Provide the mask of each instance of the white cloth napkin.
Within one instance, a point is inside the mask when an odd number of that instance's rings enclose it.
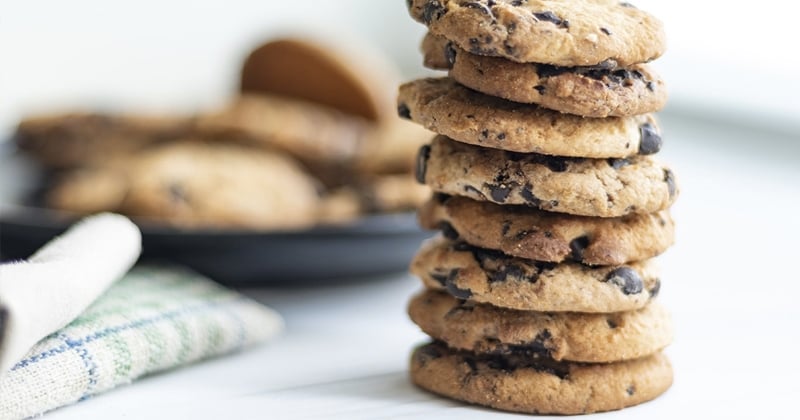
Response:
[[[14,365],[40,340],[63,327],[75,319],[113,283],[129,271],[140,255],[141,249],[141,232],[127,217],[106,213],[88,217],[75,225],[62,235],[52,240],[27,260],[0,265],[0,377]]]

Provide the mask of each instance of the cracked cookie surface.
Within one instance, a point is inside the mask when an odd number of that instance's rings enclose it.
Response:
[[[568,66],[595,65],[612,59],[622,66],[650,61],[662,55],[667,47],[663,24],[654,16],[627,3],[613,0],[577,1],[555,0],[410,0],[408,4],[410,15],[416,20],[426,25],[434,33],[450,39],[463,49],[478,55],[496,56],[519,62],[529,62]]]
[[[419,277],[428,289],[446,291],[455,297],[498,307],[529,311],[572,312],[597,313],[626,311],[642,308],[658,295],[661,285],[654,262],[650,260],[629,263],[625,265],[592,267],[574,262],[551,263],[509,256],[497,251],[472,246],[462,241],[450,241],[440,235],[425,242],[413,259],[410,268],[411,273]]]
[[[501,251],[505,254],[533,260],[552,262],[573,261],[589,265],[618,265],[633,261],[639,261],[654,257],[667,250],[674,243],[674,223],[668,210],[647,214],[636,214],[618,218],[606,218],[588,217],[546,212],[523,206],[503,206],[484,201],[476,201],[469,198],[437,194],[420,208],[418,215],[420,223],[426,229],[442,229],[445,236],[452,240],[460,239],[474,246]]]
[[[440,291],[425,290],[412,298],[408,306],[408,313],[413,322],[432,338],[445,342],[449,347],[481,354],[503,354],[519,352],[528,354],[532,357],[547,357],[557,361],[608,362],[637,359],[657,352],[669,345],[673,335],[671,317],[665,308],[656,301],[639,310],[604,314],[591,314],[571,312],[561,312],[557,313],[513,310],[462,300]]]
[[[450,349],[441,343],[429,343],[417,347],[410,358],[411,379],[418,386],[434,393],[458,400],[508,411],[535,414],[582,414],[615,410],[639,404],[653,399],[665,392],[671,386],[673,379],[672,367],[667,357],[661,353],[631,361],[602,364],[556,362],[545,359],[535,359],[521,355],[486,355],[482,356]]]
[[[643,64],[620,67],[610,61],[596,66],[564,67],[543,64],[519,63],[501,58],[470,54],[446,39],[428,33],[423,43],[424,62],[431,68],[449,70],[449,76],[463,85],[486,94],[521,103],[535,103],[545,108],[576,115],[598,118],[613,116],[630,116],[660,111],[666,103],[668,96],[664,81],[650,66]]]
[[[498,204],[525,205],[548,211],[578,215],[602,217],[618,217],[635,213],[651,213],[669,208],[679,194],[673,171],[650,156],[637,156],[621,159],[598,159],[568,158],[511,152],[471,145],[455,141],[443,136],[437,136],[430,144],[421,148],[417,165],[418,180],[438,192],[469,197],[476,200],[493,202]]]
[[[623,158],[639,154],[646,155],[657,153],[661,149],[662,139],[655,115],[647,114],[625,117],[587,118],[558,112],[535,105],[516,103],[477,92],[461,85],[450,78],[424,78],[405,83],[399,88],[398,107],[401,116],[411,120],[432,131],[462,142],[492,148],[519,152],[571,157],[604,158]]]

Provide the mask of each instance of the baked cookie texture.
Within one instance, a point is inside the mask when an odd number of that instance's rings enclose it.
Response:
[[[504,151],[460,143],[438,135],[431,144],[421,149],[417,172],[420,181],[438,192],[469,197],[476,200],[493,202],[499,204],[526,205],[544,210],[585,216],[618,217],[636,213],[652,213],[669,208],[678,195],[678,188],[673,172],[650,156],[637,156],[621,159],[566,158]]]
[[[462,86],[450,78],[423,78],[404,83],[399,87],[398,110],[400,116],[413,121],[432,131],[461,142],[485,147],[525,153],[534,153],[566,157],[605,158],[624,158],[639,154],[646,155],[657,153],[661,149],[663,141],[656,118],[651,113],[626,117],[588,118],[558,112],[534,105],[517,103],[480,93]]]
[[[422,206],[418,213],[420,224],[427,229],[441,229],[449,239],[460,239],[474,246],[498,251],[511,256],[540,261],[560,263],[566,261],[577,262],[588,265],[617,265],[649,259],[666,251],[674,243],[674,223],[668,210],[646,214],[635,214],[617,218],[603,218],[578,216],[541,211],[523,206],[498,205],[487,201],[477,201],[464,197],[437,195]]]
[[[461,241],[451,241],[439,235],[424,243],[412,261],[409,271],[421,279],[426,288],[448,292],[454,297],[505,308],[529,311],[561,312],[605,313],[635,310],[642,308],[658,295],[661,285],[656,264],[651,260],[637,261],[623,265],[594,267],[572,262],[557,263],[538,261],[509,256],[498,251],[473,246]]]
[[[51,207],[75,212],[100,211],[117,211],[150,222],[166,222],[178,227],[237,228],[249,228],[279,230],[307,227],[315,223],[318,202],[317,185],[294,161],[281,154],[254,153],[247,147],[217,144],[211,145],[188,141],[168,144],[133,155],[118,164],[85,169],[67,177],[49,193],[47,200]]]
[[[528,353],[533,357],[547,357],[558,361],[562,360],[586,362],[615,362],[640,358],[658,352],[671,342],[673,333],[670,315],[657,301],[639,310],[601,314],[587,314],[567,312],[556,313],[533,311],[519,311],[471,302],[466,292],[460,299],[440,291],[426,290],[411,299],[408,308],[409,317],[429,336],[445,343],[452,348],[482,354]]]
[[[662,394],[672,385],[673,377],[672,367],[667,357],[660,353],[629,361],[603,364],[593,364],[570,362],[558,362],[545,358],[532,358],[525,354],[480,355],[451,349],[441,343],[434,342],[416,347],[410,359],[411,380],[418,386],[434,393],[459,400],[507,411],[534,414],[584,414],[616,410],[635,405],[651,400]]]
[[[461,49],[445,38],[428,33],[423,42],[424,63],[435,69],[448,69],[450,77],[462,85],[489,95],[523,103],[536,103],[542,107],[580,116],[599,118],[611,116],[630,116],[660,111],[669,97],[663,79],[647,64],[635,64],[624,68],[607,61],[595,66],[565,67],[532,63],[518,63],[501,58],[475,55]]]
[[[541,63],[562,66],[589,66],[612,60],[623,66],[651,61],[661,56],[666,48],[666,39],[662,23],[654,16],[627,3],[613,0],[576,1],[555,0],[412,0],[407,3],[411,17],[428,27],[431,32],[449,39],[461,48],[477,55],[494,56],[522,63]]]

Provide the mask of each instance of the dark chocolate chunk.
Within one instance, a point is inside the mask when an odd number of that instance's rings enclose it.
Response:
[[[646,155],[654,154],[660,151],[663,143],[662,138],[652,123],[645,123],[640,126],[640,133],[641,137],[639,149],[639,154]]]
[[[578,262],[582,262],[585,249],[590,245],[590,241],[588,236],[582,236],[572,240],[569,245],[571,250],[571,255],[572,259]]]
[[[618,170],[625,166],[630,165],[631,161],[627,159],[623,158],[609,158],[607,161],[610,166],[616,170]]]
[[[459,273],[459,269],[453,269],[446,280],[445,289],[453,296],[459,299],[469,299],[473,294],[470,289],[461,289],[455,284],[455,280]]]
[[[606,277],[606,282],[613,284],[622,290],[624,294],[628,295],[641,293],[643,289],[643,281],[637,272],[631,268],[626,266],[622,266],[610,272]]]
[[[498,133],[496,137],[497,137],[497,139],[501,141],[505,139],[506,138],[506,134],[501,132],[502,133]]]
[[[623,7],[636,8],[634,5],[628,2],[620,2],[619,5]]]
[[[655,88],[655,84],[651,81],[647,81],[646,84],[646,88],[652,92],[654,92]]]
[[[415,173],[416,179],[420,184],[424,184],[427,170],[427,163],[430,156],[431,149],[430,145],[423,145],[419,150],[417,157],[416,164]]]
[[[600,28],[601,32],[602,32],[607,35],[611,35],[612,34],[610,30],[604,27],[602,27]]]
[[[606,319],[608,327],[611,329],[616,329],[618,326],[615,320],[611,318],[608,318]]]
[[[500,185],[484,183],[484,187],[488,189],[493,200],[499,203],[504,203],[508,197],[510,193],[511,189],[509,185],[503,184],[498,184]]]
[[[428,25],[432,22],[441,18],[446,12],[446,8],[438,1],[430,0],[424,4],[422,8],[422,19],[425,24]]]
[[[444,221],[437,224],[442,233],[445,238],[452,240],[457,240],[460,235],[453,227],[450,223]]]
[[[561,25],[565,22],[551,11],[547,11],[543,12],[534,12],[533,14],[538,20],[550,22],[558,26],[563,26]]]
[[[411,115],[409,107],[404,103],[400,103],[397,108],[398,116],[405,119],[411,119]]]
[[[435,272],[430,272],[428,273],[430,277],[439,283],[443,286],[445,286],[447,278],[449,274],[450,273],[446,274],[439,272],[433,271]]]
[[[509,221],[504,221],[502,225],[501,234],[504,236],[506,236],[511,226],[511,222]]]
[[[629,396],[633,396],[634,395],[636,390],[635,385],[632,384],[627,387],[626,392]]]
[[[657,297],[660,291],[661,286],[661,282],[660,279],[656,279],[655,285],[649,290],[650,298],[652,299]]]
[[[447,42],[444,48],[444,52],[446,59],[448,63],[451,67],[454,65],[456,58],[457,51],[453,45],[452,42]]]
[[[533,194],[531,184],[526,184],[520,192],[521,197],[531,206],[539,207],[541,205],[542,201]]]
[[[528,2],[526,1],[528,0],[513,0],[511,3],[512,6],[520,6]]]
[[[664,169],[664,180],[667,184],[668,188],[669,197],[672,198],[675,196],[677,187],[676,186],[674,175],[671,170],[667,168],[668,169]]]

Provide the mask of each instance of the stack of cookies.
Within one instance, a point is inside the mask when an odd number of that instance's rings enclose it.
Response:
[[[608,0],[581,1],[535,0],[409,0],[410,15],[430,29],[422,44],[426,67],[449,71],[449,77],[417,79],[399,87],[398,113],[439,135],[419,150],[416,179],[434,189],[434,197],[419,209],[420,224],[442,232],[423,245],[411,264],[411,271],[422,279],[426,289],[409,301],[409,316],[434,341],[416,348],[411,359],[411,380],[424,389],[459,400],[511,411],[531,413],[574,414],[615,410],[652,400],[672,386],[672,367],[662,351],[673,340],[670,313],[655,300],[661,285],[653,259],[673,245],[674,226],[668,210],[679,193],[673,172],[653,157],[663,143],[654,113],[663,107],[668,97],[663,81],[646,63],[659,57],[665,50],[664,28],[656,18],[628,3]]]

